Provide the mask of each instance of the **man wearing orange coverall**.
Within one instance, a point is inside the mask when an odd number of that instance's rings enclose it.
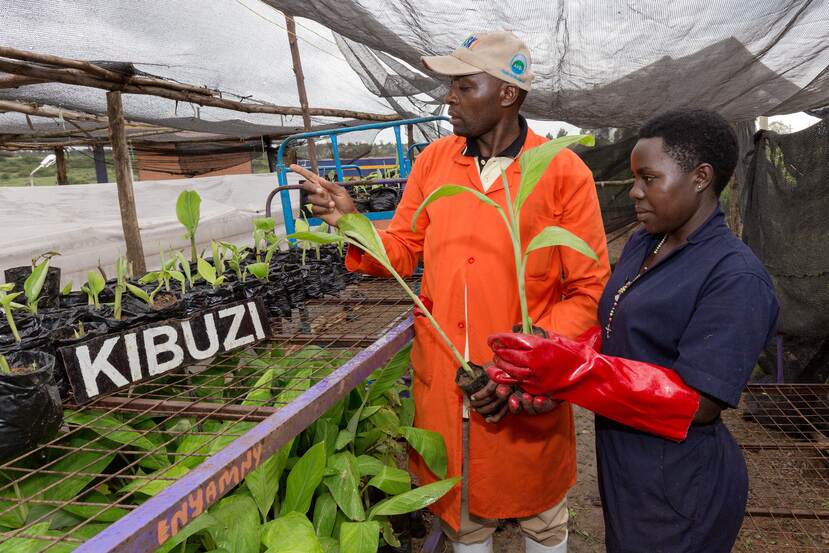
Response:
[[[486,338],[493,333],[509,331],[520,318],[512,245],[497,211],[467,193],[432,202],[417,220],[416,231],[411,230],[412,216],[425,197],[439,186],[450,183],[471,187],[505,208],[507,199],[500,172],[505,171],[513,197],[520,181],[519,155],[546,141],[529,129],[519,110],[532,82],[530,52],[511,32],[475,33],[450,55],[421,58],[427,69],[452,78],[446,101],[454,135],[433,142],[418,156],[389,229],[379,232],[394,268],[403,275],[411,275],[422,258],[425,267],[421,291],[434,316],[456,346],[470,360],[482,365],[493,357]],[[519,518],[527,552],[567,552],[567,520],[566,493],[576,480],[574,421],[569,403],[556,404],[545,413],[534,413],[530,404],[518,415],[507,414],[506,398],[490,383],[467,404],[455,381],[457,363],[424,316],[416,316],[412,362],[414,373],[415,426],[438,432],[444,437],[448,455],[448,477],[464,475],[463,483],[432,506],[457,552],[492,552],[492,537],[499,518]],[[569,248],[547,248],[530,253],[526,273],[526,293],[533,324],[573,338],[597,323],[597,304],[609,275],[606,241],[592,173],[572,151],[564,149],[550,165],[522,210],[521,233],[524,244],[546,226],[562,226],[584,239],[600,257],[598,263]],[[343,214],[357,211],[344,188],[297,168],[308,180],[305,185],[314,213],[333,226]],[[380,276],[389,276],[383,267],[361,249],[348,248],[347,269]],[[420,457],[412,451],[410,467],[424,485],[437,479]]]

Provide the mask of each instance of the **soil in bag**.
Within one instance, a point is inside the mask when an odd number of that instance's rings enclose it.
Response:
[[[47,344],[47,353],[55,356],[54,378],[62,401],[71,396],[71,387],[67,377],[62,357],[58,352],[59,348],[77,345],[96,337],[106,334],[109,330],[105,320],[83,320],[84,313],[78,313],[79,317],[74,321],[51,331]]]
[[[48,329],[44,328],[41,316],[32,316],[29,312],[13,311],[12,316],[21,341],[18,343],[15,338],[5,316],[0,316],[0,353],[14,351],[19,351],[35,349],[43,345],[47,339],[48,333]]]
[[[456,374],[456,384],[462,389],[465,394],[469,397],[481,390],[486,386],[489,381],[489,377],[482,367],[473,363],[468,363],[473,372],[471,375],[466,373],[461,366],[458,368]]]
[[[61,270],[57,267],[50,266],[47,271],[47,276],[40,293],[38,307],[57,307],[60,293],[60,286]],[[32,272],[32,266],[22,266],[4,270],[5,282],[15,284],[15,291],[24,291],[24,284],[26,280]],[[21,295],[19,299],[23,300],[25,298]]]
[[[0,374],[0,463],[21,455],[38,444],[49,441],[58,431],[62,422],[62,410],[58,389],[54,381],[53,374],[55,357],[39,350],[6,354],[6,360],[12,371],[12,375]]]
[[[372,212],[394,211],[398,202],[399,197],[397,189],[385,187],[383,188],[375,189],[370,192],[369,201],[369,207]]]

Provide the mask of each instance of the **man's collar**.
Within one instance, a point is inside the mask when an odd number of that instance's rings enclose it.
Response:
[[[518,117],[519,128],[520,130],[519,135],[513,143],[493,157],[501,157],[516,158],[520,153],[528,134],[528,126],[525,118],[519,114]],[[466,146],[462,152],[463,156],[481,158],[479,146],[477,140],[473,138],[468,138],[466,142]]]

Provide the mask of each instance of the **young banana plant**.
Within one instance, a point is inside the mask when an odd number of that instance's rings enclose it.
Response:
[[[225,277],[221,274],[217,274],[215,267],[211,263],[200,257],[198,257],[197,264],[198,274],[215,289],[219,287],[225,281]]]
[[[0,308],[2,308],[8,325],[16,342],[20,343],[21,339],[12,314],[13,310],[26,309],[23,305],[12,301],[23,292],[15,292],[9,293],[15,288],[13,283],[0,284]]]
[[[236,276],[239,282],[244,282],[246,275],[246,271],[242,264],[248,253],[248,247],[239,247],[234,244],[226,242],[218,242],[225,251],[230,253],[226,260],[227,264]]]
[[[87,281],[81,288],[88,296],[88,305],[94,305],[96,309],[100,309],[99,295],[105,289],[106,282],[103,276],[99,270],[96,269],[87,273]]]
[[[560,151],[570,145],[578,143],[591,146],[595,143],[592,135],[563,136],[526,151],[519,158],[521,177],[519,187],[514,200],[511,199],[508,179],[502,170],[502,177],[507,199],[506,210],[487,196],[470,187],[450,184],[439,187],[426,197],[416,211],[412,219],[411,228],[415,231],[417,219],[426,206],[439,199],[463,193],[472,193],[482,202],[496,209],[504,223],[512,245],[522,323],[522,331],[527,334],[532,334],[532,321],[529,314],[525,290],[525,274],[528,255],[535,250],[557,246],[565,246],[573,249],[594,260],[599,261],[597,255],[584,240],[564,228],[553,226],[546,227],[530,240],[526,248],[522,250],[520,227],[521,210],[550,164]]]
[[[196,245],[196,232],[200,219],[200,206],[201,200],[200,196],[196,191],[188,190],[180,193],[177,199],[176,208],[176,214],[179,221],[185,228],[186,232],[184,237],[190,241],[192,261],[196,261],[198,257]]]
[[[40,299],[40,295],[46,280],[50,263],[50,255],[38,264],[34,265],[30,274],[24,281],[24,292],[27,302],[27,307],[32,314],[37,314],[37,310]]]
[[[119,256],[116,261],[116,284],[114,290],[114,317],[117,321],[121,319],[122,311],[122,299],[123,295],[127,290],[127,279],[128,263],[125,258]]]

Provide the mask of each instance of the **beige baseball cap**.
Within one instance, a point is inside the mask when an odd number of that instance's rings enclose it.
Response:
[[[452,76],[470,75],[484,72],[527,91],[530,90],[533,77],[530,54],[526,45],[511,32],[502,31],[483,33],[473,33],[452,54],[440,56],[425,56],[420,59],[426,68],[441,75]]]

